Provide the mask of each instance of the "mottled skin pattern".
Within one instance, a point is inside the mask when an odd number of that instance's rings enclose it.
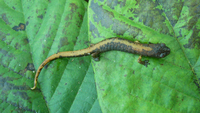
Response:
[[[159,44],[143,44],[134,42],[120,38],[118,38],[114,37],[116,38],[111,38],[104,40],[85,49],[75,51],[71,51],[61,52],[54,54],[47,58],[39,67],[36,73],[34,83],[34,87],[30,89],[35,89],[37,84],[37,81],[39,74],[44,66],[49,62],[55,59],[65,57],[79,57],[88,55],[92,55],[95,61],[99,61],[99,54],[103,52],[114,50],[120,51],[127,52],[135,54],[141,54],[139,55],[151,57],[162,58],[166,56],[170,53],[170,49],[164,44],[163,43]],[[141,61],[141,56],[140,56],[138,60],[138,62],[145,65],[146,67],[148,64],[149,63],[145,61]]]

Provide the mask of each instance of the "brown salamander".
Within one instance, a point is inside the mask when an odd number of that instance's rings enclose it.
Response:
[[[34,87],[30,89],[35,89],[37,84],[37,81],[39,74],[44,66],[49,62],[55,59],[65,57],[77,57],[89,55],[92,55],[95,61],[99,61],[99,54],[103,52],[114,50],[120,51],[127,52],[135,54],[141,54],[139,55],[151,57],[162,58],[166,56],[170,53],[170,49],[163,43],[157,44],[142,44],[138,42],[133,42],[125,39],[119,38],[108,38],[110,39],[106,39],[96,44],[94,44],[87,48],[81,50],[71,51],[60,52],[52,55],[45,60],[43,62],[39,67],[36,73],[34,81]],[[138,60],[138,62],[147,66],[148,62],[146,61],[141,61],[141,56],[140,56]]]

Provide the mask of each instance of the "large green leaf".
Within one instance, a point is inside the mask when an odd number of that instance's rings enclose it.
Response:
[[[163,112],[190,112],[195,113],[200,112],[200,57],[200,26],[200,3],[198,0],[188,1],[169,1],[159,0],[155,1],[143,0],[136,1],[132,0],[92,0],[89,5],[88,13],[89,15],[89,25],[90,27],[89,36],[95,39],[91,42],[98,42],[106,38],[117,36],[132,40],[137,40],[146,43],[150,42],[155,43],[165,43],[171,50],[170,55],[162,59],[150,58],[145,57],[144,59],[149,59],[150,65],[146,67],[137,63],[137,59],[139,55],[134,55],[126,53],[113,51],[101,54],[101,58],[100,62],[93,62],[94,70],[99,102],[103,112]]]
[[[0,13],[1,17],[0,22],[0,63],[1,63],[0,70],[0,94],[1,92],[0,101],[0,112],[11,112],[15,111],[20,112],[68,112],[101,112],[100,107],[98,103],[92,67],[90,57],[74,58],[69,59],[65,58],[56,60],[52,62],[41,72],[41,76],[39,78],[39,84],[36,90],[32,90],[29,88],[33,87],[33,81],[35,72],[44,59],[51,55],[60,51],[65,51],[81,49],[89,46],[88,36],[87,13],[87,2],[80,0],[61,0],[59,1],[55,0],[47,1],[49,0],[26,1],[18,1],[20,0],[12,1],[6,1],[0,0]]]
[[[200,111],[200,94],[200,75],[199,28],[200,22],[199,18],[200,4],[197,0],[191,1],[167,1],[145,1],[123,0],[92,0],[88,3],[82,0],[41,0],[27,1],[23,0],[7,1],[0,0],[0,63],[0,112],[58,112],[62,113],[69,112],[102,112],[141,112],[196,112]],[[150,66],[146,67],[137,63],[138,55],[115,51],[106,52],[101,54],[99,63],[91,60],[90,56],[78,58],[68,58],[58,59],[48,64],[41,72],[37,89],[32,91],[33,83],[35,72],[44,59],[51,55],[60,51],[68,51],[77,50],[88,47],[90,43],[88,36],[92,43],[96,43],[104,39],[117,36],[131,40],[137,40],[143,43],[159,43],[163,42],[170,47],[171,51],[170,55],[162,59],[144,57],[143,59],[149,60]],[[94,78],[93,68],[95,72],[95,83]],[[97,85],[98,99],[96,92]],[[25,24],[26,28],[22,28]]]

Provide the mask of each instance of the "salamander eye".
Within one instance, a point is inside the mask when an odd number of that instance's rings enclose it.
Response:
[[[165,53],[161,53],[159,57],[161,58],[165,57]]]

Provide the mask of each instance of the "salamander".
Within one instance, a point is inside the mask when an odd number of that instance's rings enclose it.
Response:
[[[93,44],[89,47],[84,49],[73,51],[58,52],[58,53],[52,55],[45,60],[43,62],[39,67],[36,73],[34,81],[34,87],[30,89],[35,89],[37,84],[37,80],[40,73],[44,66],[49,62],[58,58],[67,57],[79,57],[84,56],[91,55],[95,61],[99,61],[99,54],[105,52],[113,50],[121,51],[130,53],[137,54],[141,55],[138,60],[138,62],[146,66],[148,65],[148,61],[141,61],[141,56],[145,56],[158,58],[162,58],[170,54],[170,48],[167,47],[164,43],[152,44],[153,43],[147,44],[143,44],[138,42],[134,42],[129,40],[124,39],[115,37],[116,38],[109,38],[102,41],[96,44]]]

